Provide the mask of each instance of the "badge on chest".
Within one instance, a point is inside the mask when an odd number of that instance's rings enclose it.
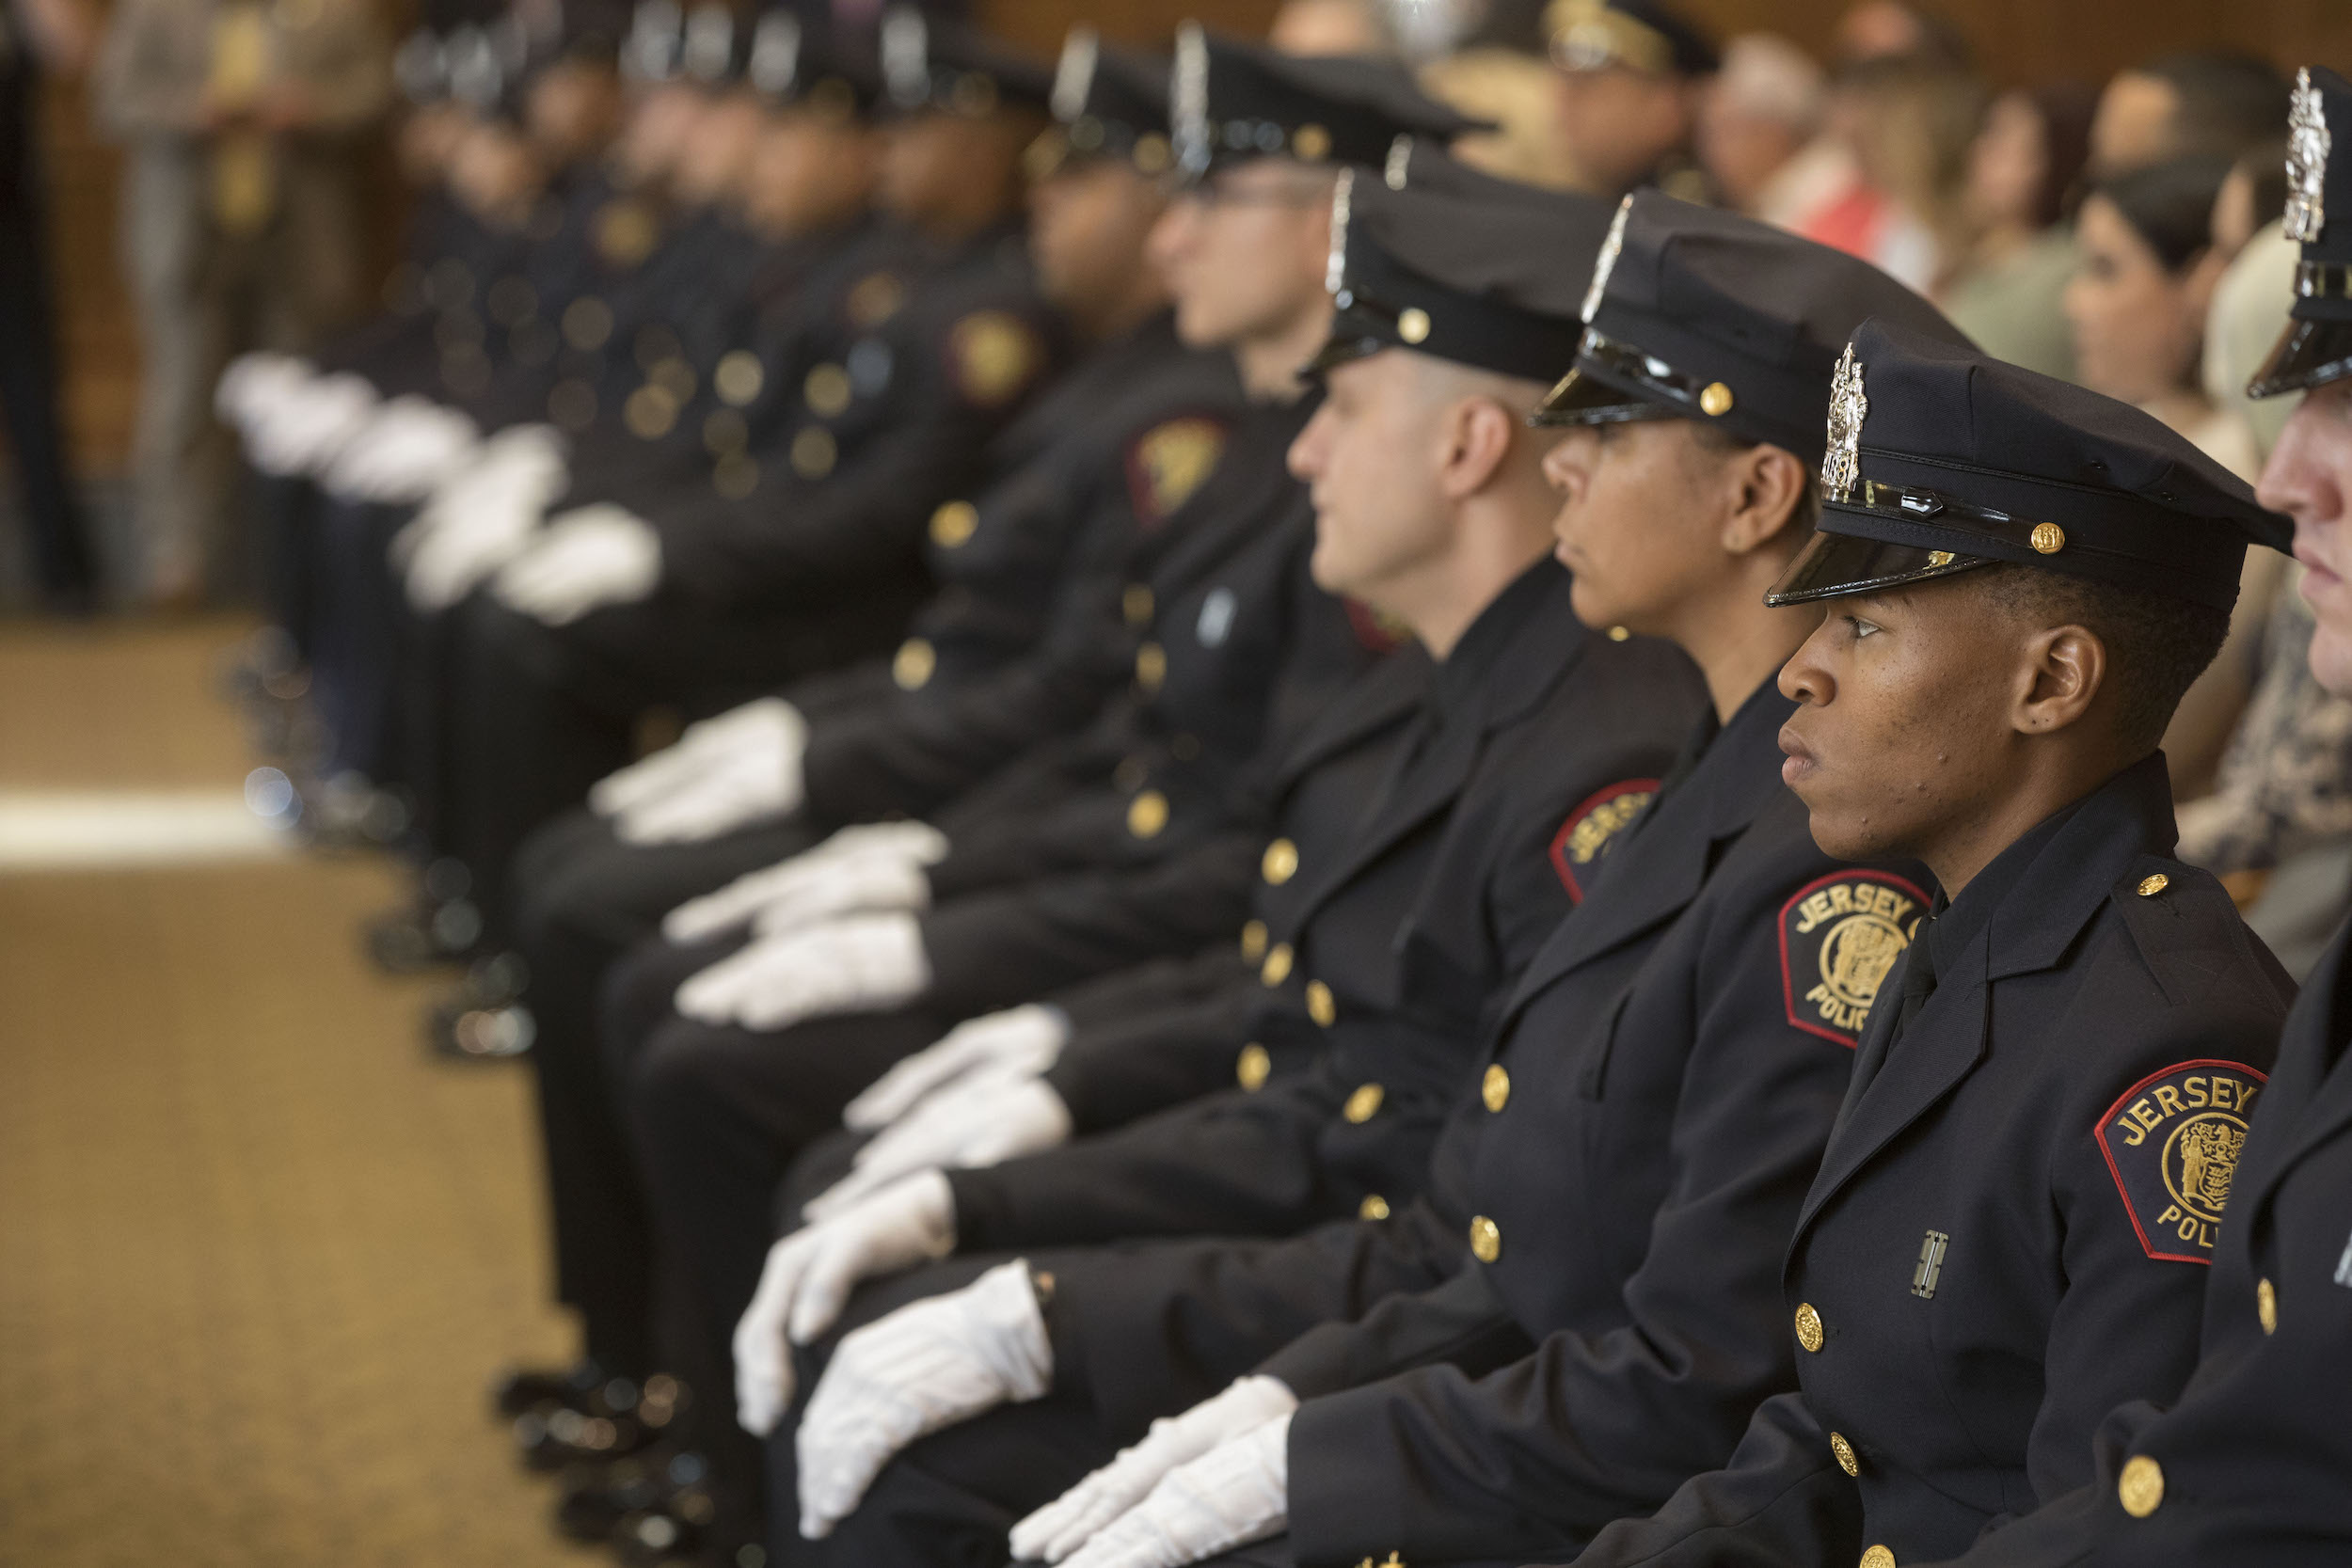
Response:
[[[2166,1069],[2127,1089],[2104,1115],[2095,1134],[2145,1251],[2153,1259],[2209,1263],[2255,1100],[2266,1079],[2265,1074],[2236,1062],[2201,1059]]]
[[[1905,950],[1929,902],[1925,894],[1904,879],[1882,872],[1860,870],[1832,874],[1802,888],[1782,907],[1779,934],[1788,1022],[1796,1027],[1851,1047],[1857,1044],[1883,982]]]

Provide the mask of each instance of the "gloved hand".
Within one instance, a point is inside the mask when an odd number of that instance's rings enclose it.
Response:
[[[943,1089],[984,1079],[1036,1077],[1053,1065],[1070,1036],[1069,1019],[1059,1008],[1032,1003],[968,1020],[955,1026],[936,1043],[897,1063],[844,1108],[843,1125],[858,1132],[886,1129]]]
[[[767,1436],[791,1402],[793,1374],[787,1343],[805,1343],[823,1334],[837,1318],[851,1291],[863,1279],[948,1254],[954,1246],[953,1195],[944,1178],[927,1172],[874,1195],[864,1203],[824,1224],[803,1227],[771,1244],[755,1294],[733,1331],[739,1423],[755,1435]]]
[[[913,1000],[930,981],[918,921],[911,913],[860,913],[809,928],[757,938],[744,948],[686,980],[675,992],[675,1005],[682,1015],[713,1025],[735,1024],[755,1030],[779,1030],[806,1018],[881,1010]]]
[[[404,503],[422,500],[451,469],[467,460],[478,443],[479,429],[468,415],[413,395],[403,395],[380,406],[326,466],[321,481],[336,496],[373,502]]]
[[[1279,1532],[1287,1524],[1287,1433],[1292,1418],[1287,1414],[1264,1422],[1168,1472],[1140,1503],[1095,1533],[1064,1560],[1069,1568],[1178,1568]]]
[[[866,910],[921,908],[929,904],[929,883],[921,869],[943,859],[948,847],[946,836],[923,822],[863,824],[840,830],[819,846],[771,867],[749,873],[711,894],[686,902],[664,918],[663,933],[673,943],[687,945],[755,921],[762,934],[783,934],[836,915]]]
[[[760,723],[744,722],[728,729],[724,742],[707,743],[693,770],[675,769],[660,792],[643,794],[616,814],[613,831],[622,841],[636,844],[704,842],[765,817],[786,815],[798,808],[803,796],[803,761],[809,725],[796,705],[771,698],[759,707]]]
[[[301,397],[263,411],[246,432],[246,452],[254,467],[277,477],[318,473],[344,450],[375,413],[379,405],[376,390],[362,377],[346,372],[317,378],[306,387]]]
[[[598,503],[570,511],[551,520],[529,548],[499,569],[492,590],[501,602],[548,626],[563,626],[601,606],[637,601],[649,597],[660,581],[661,553],[659,533],[642,518],[612,503]]]
[[[550,504],[569,481],[562,436],[548,425],[512,427],[485,442],[474,463],[446,479],[391,543],[392,561],[403,570],[408,599],[419,611],[432,612],[453,605],[526,547]]]
[[[271,410],[286,407],[315,376],[315,366],[297,356],[257,350],[239,356],[225,369],[215,389],[215,409],[223,422],[246,433]]]
[[[852,1171],[804,1206],[804,1216],[813,1222],[841,1212],[871,1192],[914,1171],[986,1166],[1058,1146],[1069,1139],[1073,1125],[1070,1112],[1058,1093],[1040,1077],[1019,1077],[961,1083],[954,1092],[935,1095],[858,1151]]]
[[[600,816],[613,817],[633,805],[670,791],[677,782],[696,772],[703,759],[733,747],[739,730],[762,730],[775,722],[773,709],[791,705],[780,698],[760,698],[687,725],[675,742],[601,779],[589,789],[588,804]]]
[[[1249,1375],[1237,1380],[1225,1390],[1179,1416],[1154,1420],[1145,1437],[1049,1504],[1019,1522],[1010,1532],[1010,1544],[1015,1560],[1059,1563],[1101,1529],[1146,1497],[1170,1471],[1278,1418],[1285,1422],[1300,1402],[1288,1386],[1268,1375]]]
[[[1027,1263],[1018,1259],[990,1270],[961,1291],[913,1303],[843,1338],[812,1396],[795,1435],[803,1537],[818,1540],[856,1509],[872,1481],[890,1458],[916,1439],[1004,1403],[1040,1399],[1050,1386],[1053,1357]]]

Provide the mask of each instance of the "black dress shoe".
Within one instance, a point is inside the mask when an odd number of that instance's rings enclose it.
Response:
[[[526,1054],[535,1039],[535,1018],[520,1001],[528,971],[518,955],[504,954],[478,961],[456,987],[427,1007],[424,1024],[428,1047],[446,1059],[474,1061],[502,1059]]]
[[[599,1400],[608,1383],[628,1381],[611,1379],[594,1359],[584,1357],[565,1368],[509,1368],[493,1381],[490,1391],[494,1409],[499,1416],[511,1418],[537,1407],[567,1406],[586,1410],[592,1401]],[[634,1385],[630,1386],[630,1403],[635,1403]]]
[[[654,1568],[665,1562],[706,1558],[713,1546],[710,1528],[718,1511],[707,1490],[694,1486],[681,1488],[661,1506],[627,1514],[614,1526],[610,1539],[617,1556],[628,1568]]]
[[[661,1440],[686,1402],[685,1389],[675,1379],[657,1373],[640,1388],[627,1379],[613,1379],[578,1405],[560,1404],[536,1406],[515,1418],[514,1433],[524,1464],[536,1470],[555,1470],[575,1465],[600,1465],[636,1455]]]
[[[579,1468],[564,1476],[554,1515],[557,1530],[567,1538],[586,1542],[611,1541],[624,1519],[668,1508],[689,1491],[700,1488],[707,1478],[707,1464],[696,1453],[676,1451],[662,1444],[603,1466]]]
[[[485,929],[480,908],[469,899],[461,897],[439,903],[424,902],[377,917],[366,927],[365,945],[368,956],[383,971],[396,974],[413,974],[446,965],[466,962],[475,957]]]

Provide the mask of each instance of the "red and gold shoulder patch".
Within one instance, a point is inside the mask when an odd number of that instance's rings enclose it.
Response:
[[[1926,894],[1903,878],[1873,870],[1851,870],[1826,875],[1798,891],[1782,909],[1778,922],[1787,1020],[1796,1027],[1852,1048],[1857,1045],[1882,985],[1906,948],[1930,901]]]
[[[961,318],[949,331],[948,357],[959,389],[969,402],[987,408],[1002,404],[1025,390],[1043,365],[1043,348],[1033,330],[1020,319],[1005,311],[982,309]]]
[[[1139,436],[1130,445],[1126,466],[1132,502],[1138,523],[1148,531],[1154,529],[1183,505],[1216,468],[1224,450],[1227,433],[1224,422],[1201,415],[1164,420]]]
[[[1402,646],[1411,639],[1410,628],[1400,620],[1353,597],[1343,597],[1343,604],[1347,619],[1359,643],[1373,653],[1385,655]]]
[[[2243,1064],[2223,1060],[2195,1060],[2166,1069],[2127,1088],[2102,1117],[2095,1134],[2138,1238],[2151,1259],[2209,1263],[2255,1101],[2267,1076]]]
[[[1581,904],[1584,895],[1584,880],[1619,834],[1645,810],[1657,792],[1659,779],[1631,779],[1619,782],[1593,794],[1572,810],[1551,842],[1549,853],[1553,866],[1573,903]]]

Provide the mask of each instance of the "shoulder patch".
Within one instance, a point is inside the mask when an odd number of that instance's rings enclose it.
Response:
[[[1359,642],[1374,654],[1387,654],[1404,645],[1412,637],[1409,628],[1402,622],[1351,596],[1343,599],[1345,614]]]
[[[2126,1089],[2103,1116],[2094,1133],[2143,1248],[2151,1259],[2208,1263],[2249,1123],[2251,1104],[2266,1082],[2265,1074],[2243,1064],[2223,1060],[2194,1060],[2165,1069]]]
[[[1148,531],[1154,529],[1185,502],[1216,468],[1224,450],[1227,433],[1225,423],[1203,415],[1168,420],[1152,427],[1130,444],[1126,465],[1132,501],[1138,522]]]
[[[1002,310],[980,310],[959,319],[949,330],[948,357],[960,391],[972,403],[987,408],[1005,404],[1025,389],[1041,368],[1044,356],[1041,343],[1029,326],[1018,318]]]
[[[1792,1025],[1851,1048],[1857,1045],[1881,986],[1906,948],[1931,899],[1905,879],[1882,871],[1856,869],[1826,875],[1796,892],[1779,912],[1779,936],[1787,1020]]]
[[[1660,780],[1646,778],[1619,781],[1592,795],[1574,808],[1551,841],[1549,853],[1553,866],[1572,902],[1580,905],[1584,895],[1582,879],[1613,845],[1618,834],[1645,811],[1656,794]]]

